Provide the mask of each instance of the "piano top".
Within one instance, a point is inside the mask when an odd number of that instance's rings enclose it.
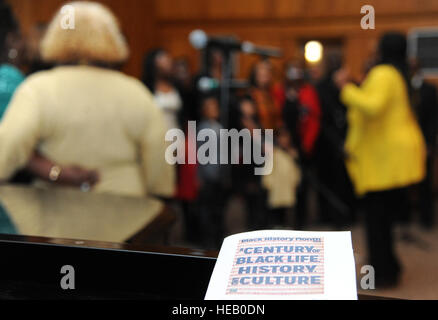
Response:
[[[7,276],[6,292],[13,297],[25,297],[30,298],[29,293],[35,288],[43,288],[47,298],[59,298],[58,284],[52,277],[53,265],[58,266],[59,261],[72,261],[80,267],[89,289],[99,298],[108,296],[113,298],[122,292],[128,292],[132,298],[152,298],[165,299],[170,298],[203,299],[217,256],[217,252],[186,248],[177,248],[126,242],[148,226],[161,216],[165,215],[166,207],[163,202],[150,198],[135,198],[82,192],[65,188],[47,190],[32,187],[0,186],[0,247],[4,257],[9,262],[0,268],[0,279]],[[152,268],[154,273],[168,276],[173,274],[170,269],[177,265],[179,270],[168,283],[147,279],[143,281],[149,285],[139,286],[139,280],[146,276],[144,271]],[[109,276],[114,279],[115,287],[121,292],[106,293],[104,287],[95,292]],[[109,265],[117,269],[117,274],[107,274],[102,271]],[[359,295],[359,299],[386,299],[381,297]],[[89,297],[89,292],[79,292],[77,297]],[[31,263],[34,267],[35,271],[29,272],[28,267]],[[0,290],[0,298],[5,293]]]

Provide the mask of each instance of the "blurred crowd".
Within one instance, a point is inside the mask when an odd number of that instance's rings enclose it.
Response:
[[[247,84],[232,90],[226,123],[222,123],[221,85],[225,58],[220,50],[208,47],[202,54],[202,67],[196,72],[186,57],[173,57],[172,52],[159,48],[146,53],[141,82],[118,72],[130,51],[121,34],[111,34],[115,48],[108,48],[94,38],[92,50],[80,38],[69,41],[64,39],[66,31],[60,30],[56,18],[51,24],[35,26],[26,40],[21,35],[19,25],[8,6],[1,1],[0,71],[0,178],[15,183],[34,183],[50,187],[62,185],[100,192],[110,192],[129,196],[156,195],[179,207],[183,214],[187,240],[217,250],[226,234],[225,215],[229,201],[238,197],[245,206],[247,230],[278,228],[305,230],[316,224],[341,229],[355,225],[360,210],[375,213],[366,215],[370,257],[385,275],[398,275],[400,267],[392,253],[391,227],[394,223],[409,224],[418,216],[422,226],[427,229],[434,227],[434,207],[433,172],[438,122],[438,105],[436,88],[424,80],[418,60],[407,63],[405,38],[397,33],[386,34],[382,39],[373,62],[365,65],[363,82],[355,82],[343,67],[342,55],[329,53],[319,65],[308,64],[301,57],[288,61],[280,70],[267,58],[261,57],[249,73]],[[173,168],[164,162],[164,133],[171,128],[187,129],[188,121],[197,121],[197,130],[212,129],[219,135],[220,129],[274,129],[273,173],[266,176],[254,175],[256,163],[232,165],[210,164],[181,164]],[[106,9],[100,8],[94,27],[117,19]],[[87,34],[101,35],[114,29],[100,25],[101,31]],[[92,28],[85,19],[76,23],[78,28]],[[77,7],[77,19],[90,8]],[[396,277],[384,276],[389,285]],[[317,214],[312,221],[309,216],[311,209]],[[398,213],[382,222],[382,216]],[[255,144],[264,141],[252,135]],[[186,148],[200,148],[186,143]]]

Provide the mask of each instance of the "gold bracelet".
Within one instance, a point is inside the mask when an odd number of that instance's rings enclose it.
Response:
[[[59,178],[60,175],[62,171],[61,167],[55,165],[50,169],[49,176],[49,180],[53,182],[56,182]]]

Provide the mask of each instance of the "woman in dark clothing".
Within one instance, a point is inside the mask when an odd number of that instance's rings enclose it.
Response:
[[[348,208],[348,212],[345,212],[323,194],[319,194],[319,218],[321,223],[333,223],[340,227],[355,221],[355,199],[353,187],[345,166],[343,145],[344,147],[347,130],[347,111],[346,107],[340,100],[339,96],[340,92],[333,81],[333,74],[342,67],[342,58],[338,55],[333,54],[327,56],[325,60],[325,74],[323,78],[316,87],[321,101],[321,131],[317,142],[316,153],[318,177],[321,183],[331,191],[338,201],[342,201],[346,208]]]

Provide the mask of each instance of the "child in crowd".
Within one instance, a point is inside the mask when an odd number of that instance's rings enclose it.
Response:
[[[205,235],[201,238],[205,241],[206,246],[211,249],[218,249],[220,246],[224,237],[224,216],[225,200],[223,182],[223,168],[220,163],[220,131],[223,127],[218,120],[220,115],[218,98],[214,95],[207,95],[201,99],[200,109],[201,113],[201,121],[198,127],[198,132],[207,129],[213,130],[216,135],[218,144],[217,149],[217,159],[216,163],[198,164],[198,175],[200,184],[199,201],[199,206],[201,231]],[[203,144],[208,142],[198,142],[198,150]]]
[[[301,180],[301,172],[296,162],[298,158],[298,153],[292,146],[291,136],[285,128],[281,128],[275,132],[275,145],[273,151],[273,157],[270,157],[270,161],[273,161],[272,173],[262,177],[263,186],[268,190],[268,206],[270,210],[270,221],[271,226],[284,226],[286,223],[286,218],[288,210],[294,207],[296,202],[296,192]]]

